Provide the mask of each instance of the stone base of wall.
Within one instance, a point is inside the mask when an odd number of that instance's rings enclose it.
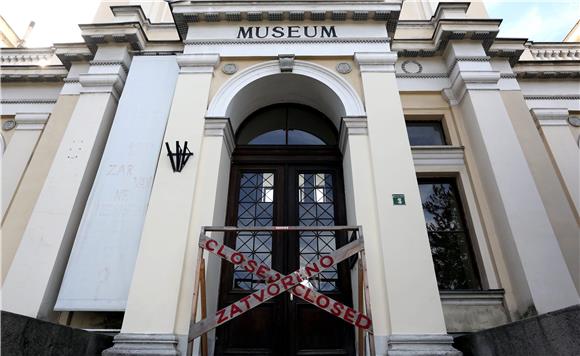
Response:
[[[570,307],[504,325],[455,338],[454,347],[463,352],[464,356],[543,356],[552,355],[567,356],[580,355],[580,305]]]
[[[93,333],[47,322],[13,313],[1,311],[1,346],[2,354],[13,356],[25,356],[29,355],[42,356],[46,355],[73,356],[99,356],[103,350],[113,345],[113,337],[111,336]]]

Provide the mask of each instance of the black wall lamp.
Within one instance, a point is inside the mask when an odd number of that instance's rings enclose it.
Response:
[[[180,144],[178,140],[175,143],[175,152],[172,151],[168,142],[165,143],[167,151],[167,155],[170,159],[171,165],[174,172],[181,172],[185,165],[189,159],[193,154],[187,147],[188,143],[186,140],[184,143],[183,149]]]

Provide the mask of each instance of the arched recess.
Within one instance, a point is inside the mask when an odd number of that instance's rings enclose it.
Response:
[[[277,61],[268,61],[248,68],[240,72],[223,85],[213,98],[208,108],[207,117],[229,117],[234,131],[248,115],[265,106],[280,103],[297,103],[313,107],[328,116],[338,129],[340,125],[341,118],[345,116],[365,116],[364,105],[358,94],[347,81],[325,67],[305,61],[295,61],[292,73],[281,72]]]

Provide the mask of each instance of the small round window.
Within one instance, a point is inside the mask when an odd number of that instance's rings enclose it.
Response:
[[[237,136],[237,143],[240,145],[336,145],[337,141],[336,134],[336,130],[328,118],[321,113],[309,107],[301,105],[295,105],[279,104],[266,107],[250,115],[244,122],[238,131]]]

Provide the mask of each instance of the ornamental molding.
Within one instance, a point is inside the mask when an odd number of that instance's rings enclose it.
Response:
[[[390,38],[380,39],[366,39],[362,38],[358,39],[323,38],[325,39],[296,39],[292,40],[288,39],[282,40],[277,40],[245,39],[241,40],[235,39],[225,39],[206,41],[208,40],[187,40],[183,41],[185,45],[197,46],[214,45],[243,45],[266,44],[300,44],[321,43],[319,44],[328,43],[352,43],[375,44],[390,44]]]
[[[576,61],[580,60],[580,46],[578,45],[570,46],[555,44],[550,47],[541,47],[532,45],[528,49],[533,60],[544,61]]]
[[[449,78],[449,74],[447,73],[396,73],[396,77],[398,78],[417,79],[434,79]]]
[[[15,120],[16,124],[16,130],[42,130],[48,120],[50,113],[16,113],[14,120]]]
[[[367,136],[368,134],[368,122],[366,116],[347,116],[342,118],[339,131],[339,148],[342,153],[344,153],[347,147],[348,141],[350,136],[354,136],[358,135]]]
[[[117,65],[121,67],[124,71],[127,74],[129,70],[129,66],[124,61],[118,60],[92,60],[88,63],[92,66],[112,66]]]
[[[223,138],[230,157],[235,147],[235,137],[233,129],[229,118],[225,117],[206,117],[204,124],[204,135],[209,137],[214,136],[224,137]]]
[[[11,98],[9,99],[3,98],[1,99],[0,100],[0,104],[55,104],[58,100],[54,98]]]
[[[527,100],[580,100],[580,95],[524,95],[524,99]]]
[[[491,61],[489,56],[455,56],[452,63],[449,67],[448,74],[450,77],[451,75],[457,66],[460,62],[482,62],[482,63]]]
[[[341,62],[336,65],[336,71],[342,74],[347,74],[351,72],[352,71],[352,67],[350,63],[345,62]]]
[[[411,148],[413,160],[415,166],[447,166],[462,167],[465,165],[464,154],[464,146],[412,146]]]
[[[406,60],[402,62],[401,67],[402,71],[407,74],[419,74],[423,72],[423,67],[421,63],[415,60]],[[418,68],[415,70],[411,70],[413,69],[409,68],[410,65],[414,65]]]
[[[139,51],[143,50],[149,41],[143,29],[142,24],[138,21],[132,21],[130,22],[104,23],[92,24],[78,24],[81,30],[81,34],[87,46],[93,54],[96,52],[98,46],[104,44],[127,44],[133,50]]]
[[[354,3],[346,4],[317,3],[316,5],[284,2],[223,4],[218,7],[215,3],[209,4],[190,2],[178,2],[174,1],[169,3],[172,11],[179,34],[182,39],[186,38],[189,24],[203,22],[237,22],[246,21],[251,22],[270,21],[274,22],[283,21],[325,21],[329,20],[336,21],[379,21],[386,22],[389,31],[394,31],[401,7],[400,3],[366,3],[358,4]]]
[[[240,71],[230,78],[227,82],[222,85],[213,97],[208,107],[207,116],[212,117],[224,117],[231,116],[228,112],[229,106],[238,93],[250,84],[265,77],[280,74],[280,68],[277,60],[272,60],[251,66]],[[363,103],[355,89],[340,75],[320,65],[306,61],[300,60],[295,60],[292,75],[301,75],[320,82],[327,86],[330,90],[334,92],[344,107],[344,110],[347,116],[362,116],[366,115]],[[335,122],[336,126],[340,125],[340,122]],[[234,121],[233,125],[239,124]]]
[[[569,126],[569,113],[567,109],[543,108],[536,108],[530,110],[538,125],[541,126]]]
[[[23,65],[39,65],[54,64],[54,56],[55,52],[54,48],[3,48],[0,54],[0,65],[4,66]]]
[[[2,72],[0,76],[2,82],[61,82],[66,78],[68,71],[60,66],[55,68],[44,68],[40,67],[26,68],[3,68]]]
[[[119,74],[109,73],[84,73],[79,75],[79,82],[81,86],[80,91],[81,94],[86,93],[108,93],[113,95],[118,100],[125,84],[125,78]]]
[[[176,56],[177,63],[180,68],[180,73],[213,73],[215,67],[219,64],[220,60],[219,54],[182,54]]]
[[[393,52],[387,52],[379,53],[375,52],[371,53],[361,53],[357,52],[355,55],[355,60],[359,67],[361,72],[374,72],[395,73],[395,64],[397,60],[397,53]]]

